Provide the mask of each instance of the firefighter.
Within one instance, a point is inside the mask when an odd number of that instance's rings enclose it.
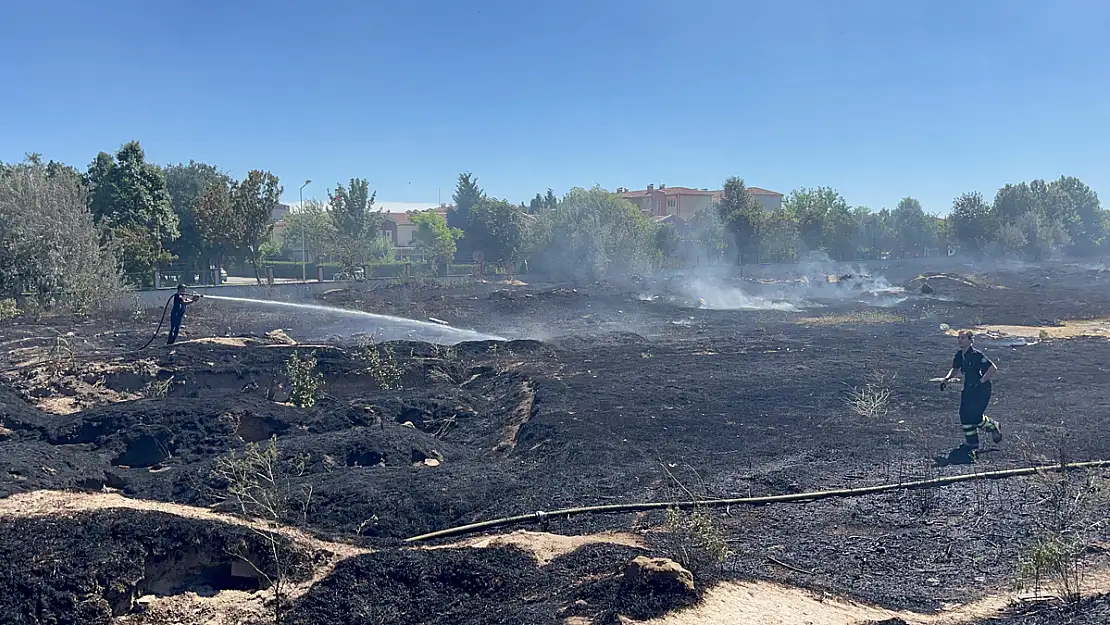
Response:
[[[941,389],[958,374],[962,374],[963,384],[959,413],[966,441],[953,451],[955,455],[965,455],[968,462],[975,462],[979,446],[979,429],[990,433],[993,441],[998,444],[1002,439],[1000,423],[984,414],[992,395],[992,380],[998,369],[993,362],[973,345],[974,334],[966,329],[958,334],[959,349],[953,358],[951,369],[941,382]]]
[[[173,298],[173,307],[171,312],[169,336],[168,335],[167,345],[172,345],[176,340],[186,311],[186,307],[200,299],[203,295],[190,295],[186,294],[186,288],[183,283],[179,283],[177,287],[177,291]]]

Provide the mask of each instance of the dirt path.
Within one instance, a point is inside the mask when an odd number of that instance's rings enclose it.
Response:
[[[909,625],[956,625],[972,623],[999,616],[1014,600],[1029,596],[1006,593],[993,594],[972,602],[951,606],[935,614],[890,610],[826,594],[819,595],[802,589],[766,582],[725,582],[709,590],[702,604],[642,623],[650,625],[862,625],[869,622],[900,618]],[[1110,570],[1104,569],[1086,573],[1084,587],[1086,596],[1110,592]]]

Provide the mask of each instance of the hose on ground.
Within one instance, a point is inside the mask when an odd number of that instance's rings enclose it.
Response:
[[[165,320],[166,314],[172,301],[174,296],[172,294],[167,300],[164,306],[161,318],[155,331],[150,340],[136,351],[140,351],[146,349],[154,340],[158,335]]]
[[[489,520],[445,529],[407,538],[404,542],[421,542],[435,539],[460,536],[490,529],[541,521],[555,517],[566,517],[585,514],[603,514],[637,512],[674,508],[685,510],[703,507],[718,507],[783,503],[805,503],[835,497],[854,497],[900,490],[911,490],[933,488],[964,482],[988,479],[1000,479],[1051,472],[1060,472],[1103,467],[1110,467],[1110,460],[1057,464],[947,476],[938,478],[856,488],[829,490],[784,495],[693,501],[652,502],[629,504],[614,504],[569,508],[550,511],[541,511],[520,515]]]

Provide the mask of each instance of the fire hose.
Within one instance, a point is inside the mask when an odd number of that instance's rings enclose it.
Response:
[[[639,512],[674,508],[685,510],[706,507],[720,507],[750,505],[754,506],[781,503],[806,503],[834,497],[853,497],[902,490],[925,489],[978,480],[1007,478],[1050,472],[1062,472],[1104,467],[1110,467],[1110,460],[1093,461],[1057,464],[974,473],[849,489],[828,490],[784,495],[693,501],[652,502],[628,504],[614,504],[569,508],[550,511],[541,511],[479,522],[436,531],[408,538],[404,542],[420,542],[475,533],[480,531],[533,522],[541,522],[558,517],[568,517],[585,514],[602,514]]]

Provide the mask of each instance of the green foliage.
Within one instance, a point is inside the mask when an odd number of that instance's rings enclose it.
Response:
[[[767,221],[767,215],[761,203],[753,196],[747,192],[743,180],[737,177],[730,177],[725,183],[721,198],[717,204],[717,211],[721,222],[731,236],[737,250],[737,264],[741,263],[745,257],[758,258],[760,235]]]
[[[290,381],[289,402],[298,407],[305,408],[311,407],[315,404],[317,391],[322,381],[322,376],[317,370],[317,361],[315,352],[311,352],[307,357],[301,358],[295,350],[286,362],[286,371]]]
[[[259,263],[262,258],[262,244],[268,241],[273,227],[273,210],[279,203],[283,189],[277,176],[267,171],[251,170],[243,181],[232,183],[230,190],[230,199],[234,222],[234,243],[236,248],[245,254],[255,267],[257,276]]]
[[[647,269],[654,254],[654,229],[649,219],[636,206],[614,193],[595,187],[589,190],[576,188],[568,192],[558,204],[557,208],[542,215],[536,224],[533,241],[533,255],[536,269],[558,279],[598,279],[606,276],[631,274]]]
[[[194,208],[196,214],[198,233],[204,247],[221,260],[234,252],[236,245],[237,220],[232,207],[230,181],[213,180],[203,191]]]
[[[428,250],[434,258],[441,262],[449,262],[455,255],[457,248],[457,243],[463,236],[463,230],[447,226],[445,218],[433,209],[422,211],[413,211],[409,213],[411,220],[417,228],[414,234],[414,238],[418,246]]]
[[[369,191],[368,181],[364,179],[351,178],[348,189],[338,184],[335,193],[329,195],[329,209],[327,213],[331,219],[332,250],[345,268],[364,265],[373,254],[372,250],[381,236],[381,230],[384,219],[381,210],[373,210],[376,194]]]
[[[96,222],[114,232],[125,273],[130,281],[143,285],[152,284],[154,267],[172,257],[164,248],[179,237],[178,219],[173,209],[162,168],[145,161],[144,151],[136,140],[123,145],[115,156],[101,152],[89,167],[85,178],[89,193],[89,206]]]
[[[727,248],[725,229],[716,207],[708,207],[696,212],[687,225],[686,239],[695,246],[697,255],[704,254],[707,260],[712,262],[723,254]]]
[[[470,210],[484,198],[485,194],[478,185],[478,179],[469,172],[464,172],[459,175],[456,189],[453,195],[454,206],[448,210],[447,223],[449,227],[465,230],[470,221]]]
[[[21,314],[15,299],[9,298],[0,299],[0,323],[16,317]]]
[[[206,190],[213,184],[221,183],[226,187],[230,185],[230,177],[210,164],[191,161],[187,164],[171,165],[165,169],[166,187],[171,199],[173,210],[178,219],[180,237],[168,247],[169,251],[180,258],[196,258],[202,256],[206,251],[205,241],[198,220],[197,207]]]
[[[525,244],[526,230],[524,215],[519,208],[504,200],[499,200],[483,197],[470,209],[468,226],[465,230],[470,249],[484,252],[486,262],[516,263]]]
[[[401,370],[397,363],[395,356],[391,348],[385,345],[378,345],[372,337],[360,338],[356,353],[356,357],[367,364],[367,371],[382,390],[399,390],[402,385],[402,379]]]
[[[284,234],[280,241],[283,253],[288,254],[295,252],[299,255],[303,245],[309,259],[318,258],[332,251],[336,235],[335,226],[329,213],[322,202],[307,199],[298,209],[287,216]],[[299,268],[295,278],[301,277]]]
[[[80,177],[75,171],[54,163],[43,165],[40,160],[30,158],[21,164],[6,166],[0,172],[0,296],[17,298],[29,292],[36,307],[48,308],[58,306],[79,312],[90,312],[122,289],[122,285],[115,257],[102,238],[88,205],[86,192]]]

